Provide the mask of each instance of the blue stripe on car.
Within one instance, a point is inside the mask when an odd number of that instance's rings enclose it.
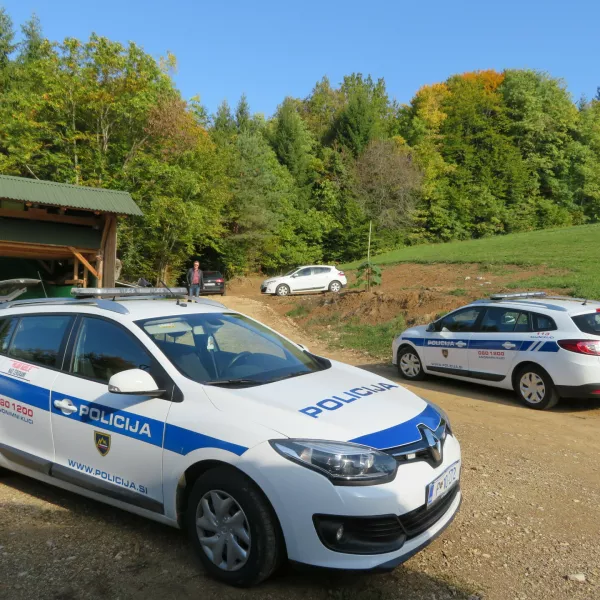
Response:
[[[430,339],[424,338],[406,337],[402,336],[400,340],[410,342],[417,346],[424,346],[436,348],[450,348],[458,350],[484,349],[505,350],[523,352],[527,351],[532,352],[557,352],[561,349],[556,342],[543,340],[526,341],[505,339],[495,340],[447,340],[435,338]],[[504,344],[514,344],[514,348],[505,348]]]
[[[386,449],[413,443],[421,439],[421,434],[418,429],[418,425],[424,425],[432,430],[436,430],[440,424],[441,418],[439,414],[431,405],[427,405],[427,407],[417,416],[407,421],[386,429],[356,438],[348,441],[355,443],[364,445],[378,449]]]
[[[164,431],[164,448],[171,451],[184,455],[201,448],[217,448],[226,450],[238,455],[242,454],[249,448],[170,424],[165,426],[164,422],[131,412],[88,401],[66,394],[52,392],[52,403],[49,390],[24,381],[5,376],[0,374],[0,380],[3,394],[21,402],[45,411],[50,411],[56,415],[78,421],[84,424],[130,437],[159,447],[163,445],[163,429]],[[54,400],[68,399],[78,407],[77,412],[67,415],[53,405]],[[89,412],[93,409],[98,409],[102,419],[93,419]],[[144,423],[148,425],[149,435],[141,433]],[[82,405],[88,409],[87,414],[81,414]],[[115,425],[115,416],[121,426]]]

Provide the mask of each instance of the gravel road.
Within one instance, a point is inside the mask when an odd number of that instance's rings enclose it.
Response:
[[[0,599],[106,600],[123,599],[243,598],[301,600],[333,599],[412,600],[463,600],[600,599],[600,403],[567,402],[550,412],[536,412],[517,405],[510,394],[482,387],[432,379],[406,387],[444,407],[463,446],[463,508],[452,526],[432,545],[392,573],[373,577],[322,572],[298,573],[286,567],[273,579],[254,590],[234,590],[207,579],[194,559],[182,533],[13,474],[0,479]],[[229,306],[265,322],[315,351],[396,379],[396,371],[389,366],[377,364],[354,352],[330,352],[260,299],[230,296],[224,299]]]

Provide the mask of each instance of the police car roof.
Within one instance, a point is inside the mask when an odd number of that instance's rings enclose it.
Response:
[[[91,300],[53,299],[42,300],[38,303],[31,301],[15,302],[5,308],[6,312],[0,310],[0,316],[17,314],[64,313],[94,314],[122,320],[136,321],[151,318],[156,318],[198,313],[204,314],[208,313],[215,314],[226,312],[234,312],[217,302],[202,299],[198,302],[188,302],[165,298],[149,299],[105,300],[97,304]]]
[[[538,310],[547,310],[561,312],[565,312],[571,315],[580,314],[593,311],[600,308],[600,301],[575,298],[546,296],[538,298],[506,298],[497,300],[487,299],[478,300],[470,304],[473,305],[500,306],[509,306],[533,311]]]

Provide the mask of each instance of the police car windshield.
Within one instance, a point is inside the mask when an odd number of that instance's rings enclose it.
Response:
[[[245,386],[265,384],[322,370],[330,366],[329,362],[311,355],[260,324],[242,315],[221,313],[217,314],[193,314],[151,319],[136,322],[183,375],[200,383],[216,385],[233,385]]]

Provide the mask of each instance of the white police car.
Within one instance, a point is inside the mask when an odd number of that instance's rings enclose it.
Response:
[[[347,285],[347,279],[345,273],[334,266],[316,265],[311,266],[304,266],[293,269],[284,275],[279,277],[273,277],[266,280],[261,284],[261,293],[282,296],[286,296],[296,293],[319,292],[327,291],[338,293]]]
[[[409,328],[394,340],[392,349],[394,362],[405,379],[421,379],[427,373],[514,390],[523,402],[531,408],[544,409],[554,406],[561,397],[600,398],[600,302],[566,297],[550,297],[541,291],[519,294],[497,294],[486,300],[478,301],[450,313],[430,325]]]
[[[394,383],[372,373],[318,357],[257,322],[204,298],[190,304],[173,300],[129,298],[101,299],[99,295],[166,293],[163,289],[78,290],[79,298],[5,302],[0,309],[0,466],[175,527],[186,528],[207,572],[233,585],[252,585],[268,577],[284,559],[313,566],[358,570],[384,570],[394,568],[428,544],[451,522],[461,502],[459,446],[444,412]]]

